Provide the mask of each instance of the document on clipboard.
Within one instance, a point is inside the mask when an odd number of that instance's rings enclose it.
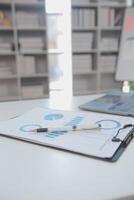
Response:
[[[121,116],[112,116],[107,114],[97,113],[76,112],[72,111],[53,110],[44,108],[42,107],[38,107],[23,114],[15,118],[5,121],[0,122],[0,135],[33,143],[68,151],[91,157],[98,158],[110,161],[116,161],[120,156],[128,144],[133,138],[133,134],[134,130],[133,125],[133,118],[129,118]],[[66,128],[70,126],[84,126],[88,124],[92,124],[101,125],[101,128],[96,129],[83,130],[75,131],[71,130],[67,131],[63,130],[55,131],[39,132],[30,131],[33,130],[38,129],[46,127],[64,127]]]

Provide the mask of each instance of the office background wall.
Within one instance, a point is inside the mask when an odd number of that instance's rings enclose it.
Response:
[[[49,97],[50,73],[57,73],[57,69],[59,69],[57,58],[63,54],[62,50],[57,47],[58,43],[54,38],[57,33],[50,34],[50,30],[48,32],[46,6],[44,0],[0,0],[0,100],[11,100]],[[74,95],[95,93],[102,92],[121,87],[121,83],[115,81],[116,63],[118,57],[120,40],[124,13],[128,1],[122,0],[72,0],[72,55],[73,87],[73,93]],[[51,19],[62,17],[62,12],[51,13]],[[50,67],[54,61],[55,65],[55,68]],[[50,23],[54,23],[53,19]]]

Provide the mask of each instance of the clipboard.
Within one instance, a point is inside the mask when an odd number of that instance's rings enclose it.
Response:
[[[133,118],[115,116],[113,121],[113,116],[105,114],[95,113],[90,113],[69,111],[53,110],[40,107],[29,111],[18,117],[5,121],[0,122],[0,136],[3,136],[15,139],[17,139],[36,144],[61,150],[70,152],[75,153],[89,157],[96,158],[112,162],[117,161],[133,138],[134,134]],[[47,126],[55,126],[55,124],[59,126],[67,126],[79,124],[85,124],[90,123],[98,123],[102,125],[101,129],[78,131],[59,132],[37,133],[32,133],[28,131],[32,129]],[[117,141],[111,141],[115,139]]]
[[[121,139],[121,142],[118,148],[115,152],[113,156],[110,158],[108,158],[112,161],[114,161],[118,160],[118,159],[126,148],[129,143],[130,143],[134,136],[134,125],[132,124],[128,124],[123,127],[124,128],[119,129],[116,135],[118,135],[120,129],[121,130],[125,128],[130,127],[130,131],[129,129],[128,133],[122,141]],[[115,137],[114,135],[113,139],[117,139],[117,141],[118,143],[120,139],[121,138],[117,138],[117,136]],[[116,142],[116,140],[114,141],[112,142]]]

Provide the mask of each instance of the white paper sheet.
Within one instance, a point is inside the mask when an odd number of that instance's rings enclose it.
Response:
[[[84,112],[74,112],[68,111],[52,110],[44,108],[39,107],[32,110],[16,118],[5,121],[0,123],[0,134],[5,135],[11,136],[11,137],[33,142],[62,149],[93,156],[105,158],[109,158],[113,156],[114,153],[119,146],[121,142],[112,142],[112,138],[123,125],[133,123],[134,119],[129,117],[117,116],[105,114],[94,113]],[[103,128],[99,129],[83,131],[57,132],[40,133],[28,132],[30,130],[42,127],[52,127],[56,126],[57,127],[74,125],[78,125],[91,124],[90,123],[101,124]],[[127,128],[118,135],[122,140],[128,133],[130,128]]]

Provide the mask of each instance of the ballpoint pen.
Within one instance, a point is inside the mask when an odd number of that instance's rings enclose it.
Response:
[[[77,131],[88,130],[101,128],[101,125],[99,124],[91,124],[93,125],[89,124],[91,125],[84,125],[86,126],[82,125],[76,125],[70,126],[56,127],[49,127],[33,129],[28,132],[39,132],[37,133],[42,132],[52,132],[67,131]]]

